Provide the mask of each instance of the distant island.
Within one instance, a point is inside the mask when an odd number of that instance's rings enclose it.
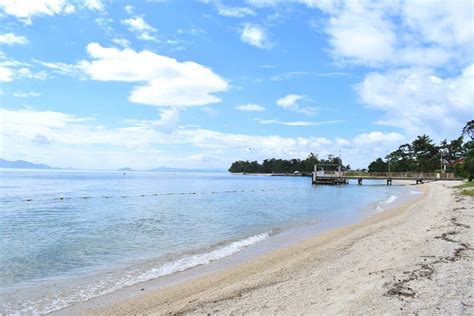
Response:
[[[117,171],[124,172],[142,171],[151,172],[184,172],[193,173],[191,172],[200,173],[216,173],[225,172],[224,169],[211,168],[205,169],[193,169],[181,168],[165,167],[161,167],[145,170],[138,170],[127,167],[123,168],[117,169]],[[0,168],[25,169],[61,169],[63,168],[51,167],[50,165],[34,163],[22,160],[11,161],[4,159],[0,158]],[[65,168],[68,169],[74,169],[72,168]]]
[[[0,168],[8,168],[29,169],[56,169],[56,168],[49,166],[45,164],[39,164],[26,161],[22,160],[11,161],[0,158]]]

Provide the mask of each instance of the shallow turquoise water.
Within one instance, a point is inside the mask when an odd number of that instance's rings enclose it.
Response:
[[[41,312],[50,311],[139,282],[210,262],[238,252],[282,230],[312,222],[354,222],[368,215],[367,207],[377,208],[407,194],[409,188],[400,186],[386,186],[383,182],[365,181],[363,186],[352,185],[311,187],[310,178],[254,176],[211,174],[129,172],[125,175],[120,172],[48,171],[23,171],[1,170],[0,175],[0,302],[0,312],[36,311]],[[87,276],[94,275],[97,285],[79,294],[72,287],[66,290],[54,284]],[[47,288],[53,292],[36,297],[38,287]],[[123,270],[127,273],[111,273]]]

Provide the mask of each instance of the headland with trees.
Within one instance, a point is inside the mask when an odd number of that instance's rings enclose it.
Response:
[[[445,139],[436,145],[432,139],[426,135],[419,136],[410,143],[401,145],[398,149],[390,153],[384,158],[378,158],[369,164],[368,169],[369,172],[387,172],[389,163],[391,172],[450,172],[454,173],[456,177],[468,178],[472,180],[474,173],[474,120],[470,120],[464,127],[461,134],[458,138],[449,141]]]
[[[427,135],[422,135],[417,137],[410,143],[404,144],[394,151],[390,153],[384,158],[380,157],[370,163],[367,169],[370,172],[387,172],[390,164],[390,172],[424,172],[428,173],[437,172],[452,172],[457,177],[467,178],[471,181],[474,176],[474,120],[467,122],[459,137],[450,141],[446,139],[437,144]],[[233,162],[228,171],[234,173],[261,173],[266,174],[277,173],[292,174],[296,172],[301,173],[312,173],[315,164],[332,164],[341,165],[343,170],[350,170],[350,165],[344,165],[338,156],[329,155],[327,159],[320,159],[317,154],[311,153],[304,159],[277,159],[273,158],[263,160],[261,164],[257,161],[243,161],[241,160]]]

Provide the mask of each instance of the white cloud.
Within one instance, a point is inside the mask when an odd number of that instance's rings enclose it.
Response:
[[[320,9],[328,15],[321,27],[328,34],[331,53],[336,61],[380,68],[393,69],[368,74],[356,89],[362,102],[371,107],[382,111],[385,115],[376,123],[400,128],[411,137],[421,133],[427,133],[436,138],[456,137],[467,120],[474,116],[473,76],[474,62],[472,55],[474,48],[474,27],[466,27],[472,25],[474,18],[474,4],[471,0],[448,1],[435,0],[421,1],[332,1],[302,0],[307,6]],[[459,75],[439,75],[437,69],[449,69],[450,74],[457,70]]]
[[[249,103],[251,104],[246,104],[240,105],[234,108],[241,111],[249,111],[260,112],[265,110],[265,108],[257,104],[255,104]]]
[[[0,80],[5,82],[12,81],[18,79],[28,79],[45,80],[49,75],[44,71],[32,71],[33,67],[31,64],[7,58],[5,55],[0,54]]]
[[[189,27],[191,28],[185,29],[178,29],[177,32],[179,34],[183,34],[192,36],[196,36],[205,34],[206,32],[204,29],[193,26]]]
[[[126,122],[131,124],[137,127],[144,128],[149,128],[158,133],[167,134],[171,133],[176,130],[179,126],[179,109],[175,108],[166,108],[160,111],[160,119],[152,121],[153,120],[126,120]]]
[[[307,101],[307,97],[303,95],[291,94],[289,94],[277,100],[276,103],[279,106],[285,109],[300,113],[302,113],[308,115],[313,115],[318,112],[318,108],[317,107],[309,106],[302,106],[300,105],[301,101]]]
[[[274,6],[280,3],[282,3],[286,0],[247,0],[247,2],[253,6],[258,7],[265,7]]]
[[[452,77],[439,77],[432,70],[420,69],[406,69],[390,71],[383,73],[372,73],[367,75],[362,83],[355,87],[362,102],[376,109],[382,110],[385,114],[383,119],[377,123],[402,128],[412,135],[424,133],[440,137],[453,137],[458,136],[466,121],[474,117],[474,64],[465,68],[460,75]]]
[[[125,11],[129,14],[133,14],[135,9],[134,6],[130,5],[126,5],[124,8]]]
[[[48,78],[48,74],[44,71],[39,71],[35,72],[26,67],[20,67],[22,68],[15,69],[15,77],[18,78],[23,78],[40,80],[44,80]]]
[[[14,45],[17,44],[22,45],[28,43],[28,42],[27,38],[22,36],[18,36],[13,33],[9,32],[9,33],[0,34],[0,44]]]
[[[396,42],[396,37],[393,24],[386,16],[388,12],[369,2],[348,1],[341,5],[335,11],[333,8],[329,11],[330,17],[327,21],[325,29],[329,36],[329,42],[332,49],[332,54],[336,59],[341,58],[345,59],[351,62],[365,64],[376,64],[390,60],[393,55]]]
[[[336,77],[349,76],[353,75],[351,73],[338,71],[339,72],[318,72],[298,71],[292,71],[283,73],[271,76],[269,80],[278,81],[286,80],[298,77],[308,76],[319,77]]]
[[[0,82],[9,82],[13,80],[13,72],[10,68],[0,65]]]
[[[175,130],[178,125],[179,119],[179,113],[178,109],[174,108],[168,108],[170,109],[165,109],[161,111],[161,116],[159,121],[155,122],[152,126],[154,129],[163,132],[170,132],[174,130]]]
[[[41,65],[49,69],[50,69],[56,73],[63,75],[75,76],[79,76],[79,78],[82,74],[82,68],[78,65],[64,63],[58,62],[49,62],[39,61],[37,60],[36,62]]]
[[[155,31],[155,29],[146,22],[145,22],[143,18],[138,16],[132,18],[126,19],[122,21],[123,24],[128,26],[131,31]]]
[[[122,47],[129,47],[130,45],[130,41],[128,39],[122,38],[115,38],[111,40],[113,41],[112,42]]]
[[[41,16],[51,16],[65,14],[71,14],[76,12],[76,6],[81,9],[86,9],[94,11],[102,11],[106,8],[101,0],[39,0],[0,0],[0,8],[5,14],[16,17],[27,24],[31,24],[34,17]]]
[[[2,124],[0,143],[2,154],[6,159],[23,159],[42,162],[61,167],[71,166],[83,168],[99,168],[114,169],[126,166],[137,168],[151,168],[163,165],[182,167],[228,167],[232,161],[239,159],[260,160],[271,157],[284,158],[305,157],[312,151],[324,157],[341,149],[345,163],[350,163],[356,167],[366,167],[371,160],[397,147],[403,139],[400,135],[393,133],[386,134],[379,132],[365,133],[345,142],[319,137],[285,137],[274,135],[262,136],[220,132],[196,127],[180,126],[167,130],[168,123],[172,125],[177,112],[162,113],[160,121],[139,121],[135,120],[127,121],[125,125],[120,127],[104,127],[97,124],[93,118],[76,116],[58,112],[46,111],[0,109]],[[185,150],[178,152],[177,147],[184,145]],[[191,156],[200,159],[189,160]]]
[[[270,79],[274,81],[280,81],[293,78],[296,77],[300,77],[309,75],[313,74],[312,72],[302,71],[293,71],[291,72],[287,72],[272,76]]]
[[[297,107],[297,102],[300,100],[305,98],[306,97],[302,95],[290,94],[281,98],[276,101],[277,105],[281,107],[286,109],[293,108]]]
[[[327,1],[301,0],[309,7],[318,8],[329,15],[324,24],[323,29],[329,36],[329,41],[332,56],[339,61],[378,67],[383,67],[388,65],[403,66],[415,66],[438,67],[453,62],[462,65],[472,62],[472,51],[474,47],[474,28],[465,26],[471,25],[474,18],[474,4],[471,0],[448,1],[435,0],[424,1]]]
[[[472,48],[474,39],[474,28],[472,25],[474,18],[474,3],[470,0],[445,1],[439,0],[432,0],[430,1],[407,1],[403,3],[402,10],[402,15],[405,23],[413,30],[420,34],[424,40],[430,42],[438,44],[443,47],[453,47],[467,45]]]
[[[155,36],[150,34],[150,32],[145,31],[138,34],[138,39],[146,41],[152,41],[157,42],[158,40],[159,39]]]
[[[225,7],[221,6],[218,10],[219,15],[230,17],[243,18],[241,17],[251,16],[255,15],[255,11],[250,8],[246,7]]]
[[[412,139],[408,139],[402,135],[397,133],[385,133],[377,131],[363,133],[355,136],[352,140],[340,139],[336,140],[336,145],[341,151],[342,160],[343,160],[345,164],[349,164],[354,168],[367,168],[368,164],[377,158],[386,156],[390,152],[396,149],[402,144],[410,141]]]
[[[41,95],[41,93],[35,92],[31,92],[17,91],[13,91],[11,94],[16,97],[23,98],[37,97]]]
[[[32,1],[28,0],[0,0],[0,8],[8,15],[14,16],[19,19],[27,23],[31,23],[31,19],[35,16],[51,16],[61,14],[67,14],[71,13],[75,11],[75,7],[66,0],[36,0]]]
[[[319,126],[332,124],[336,124],[345,122],[344,120],[340,120],[320,121],[319,122],[313,121],[283,121],[276,119],[266,119],[254,118],[254,120],[258,122],[260,124],[276,124],[290,126],[297,126],[301,127],[314,126]]]
[[[405,138],[400,134],[392,132],[390,133],[384,133],[376,131],[377,132],[364,133],[360,134],[355,137],[353,141],[354,145],[358,146],[371,145],[377,146],[378,145],[382,145],[386,143],[401,143],[405,141]]]
[[[336,138],[336,140],[335,140],[337,145],[340,146],[348,146],[350,145],[350,141],[346,139],[342,138]]]
[[[129,49],[105,48],[96,43],[92,43],[87,46],[87,50],[92,60],[88,61],[84,60],[79,63],[79,67],[93,80],[107,81],[137,82],[141,84],[134,87],[129,98],[131,102],[160,106],[186,106],[205,105],[222,101],[214,93],[226,91],[229,87],[227,82],[208,68],[192,61],[179,62],[175,59],[157,54],[147,50],[139,52]]]
[[[76,8],[75,6],[71,4],[67,4],[67,6],[66,4],[62,12],[62,13],[67,14],[71,14],[76,12]]]
[[[101,0],[85,0],[84,3],[85,7],[89,9],[89,10],[102,11],[105,9],[104,5]]]
[[[137,37],[142,40],[149,41],[158,41],[157,37],[153,34],[156,32],[156,29],[147,23],[142,17],[136,16],[131,18],[123,20],[121,24],[128,26],[129,31],[137,33]]]
[[[240,38],[242,42],[243,42],[256,47],[268,49],[274,46],[269,40],[264,28],[259,25],[255,24],[245,23],[241,32]]]

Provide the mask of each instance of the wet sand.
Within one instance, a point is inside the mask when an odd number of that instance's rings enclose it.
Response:
[[[474,198],[461,197],[453,187],[457,182],[440,181],[417,186],[425,192],[418,200],[378,214],[361,223],[333,230],[293,246],[275,251],[240,265],[164,289],[144,291],[138,295],[126,296],[120,301],[97,301],[85,308],[79,305],[59,312],[58,314],[124,315],[137,314],[299,314],[351,314],[355,313],[374,314],[386,313],[455,314],[474,314],[473,270],[474,238]]]

